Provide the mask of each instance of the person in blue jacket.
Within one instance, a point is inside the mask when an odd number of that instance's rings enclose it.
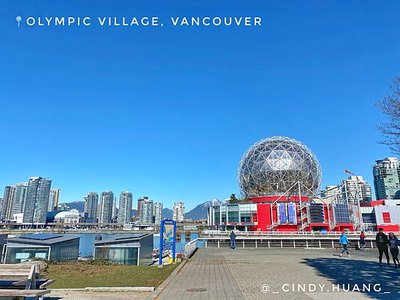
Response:
[[[230,234],[230,249],[233,250],[236,248],[236,235],[234,231],[232,230]]]
[[[399,249],[398,247],[400,243],[400,242],[393,232],[390,232],[388,237],[389,247],[394,263],[394,264],[397,269],[400,265],[400,262],[398,257],[399,253]]]
[[[343,253],[346,252],[347,252],[348,257],[350,257],[349,251],[348,250],[348,246],[349,242],[348,240],[345,232],[342,232],[341,237],[340,235],[339,243],[341,244],[342,248],[340,255],[340,257],[343,257]]]

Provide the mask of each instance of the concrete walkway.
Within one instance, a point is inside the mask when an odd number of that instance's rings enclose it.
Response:
[[[371,299],[400,299],[400,269],[384,265],[381,269],[377,262],[375,251],[367,252],[353,251],[351,258],[341,258],[331,249],[299,249],[278,248],[238,249],[234,251],[227,249],[208,248],[200,250],[195,254],[158,295],[155,299],[301,299],[329,300],[338,299],[344,300]]]
[[[208,251],[202,248],[194,256],[176,275],[162,292],[156,299],[240,299],[244,299],[237,283],[230,271],[226,259],[221,251]]]

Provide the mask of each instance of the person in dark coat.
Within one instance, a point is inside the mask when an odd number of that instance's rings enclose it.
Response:
[[[389,247],[393,260],[395,267],[398,268],[400,264],[398,256],[399,254],[399,250],[398,245],[399,247],[399,241],[397,237],[395,236],[393,232],[390,232],[389,235]]]
[[[236,248],[236,235],[233,230],[232,230],[230,234],[230,249],[233,250]]]
[[[389,242],[387,235],[384,233],[382,228],[379,228],[379,231],[376,236],[376,243],[379,253],[379,266],[381,266],[383,253],[385,254],[387,260],[387,264],[390,265],[388,250],[388,246]]]
[[[365,250],[365,246],[366,242],[365,240],[366,236],[364,232],[365,231],[361,231],[359,238],[360,248],[360,250],[364,251]]]

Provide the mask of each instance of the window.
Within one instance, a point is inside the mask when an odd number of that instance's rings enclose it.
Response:
[[[389,212],[382,212],[383,223],[391,223],[391,219],[390,214]]]

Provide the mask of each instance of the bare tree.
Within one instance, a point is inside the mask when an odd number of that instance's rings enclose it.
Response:
[[[390,87],[390,90],[386,97],[377,104],[379,109],[388,116],[388,122],[382,124],[379,128],[384,135],[384,139],[381,143],[388,145],[393,152],[400,155],[400,77],[396,77],[393,81]]]

